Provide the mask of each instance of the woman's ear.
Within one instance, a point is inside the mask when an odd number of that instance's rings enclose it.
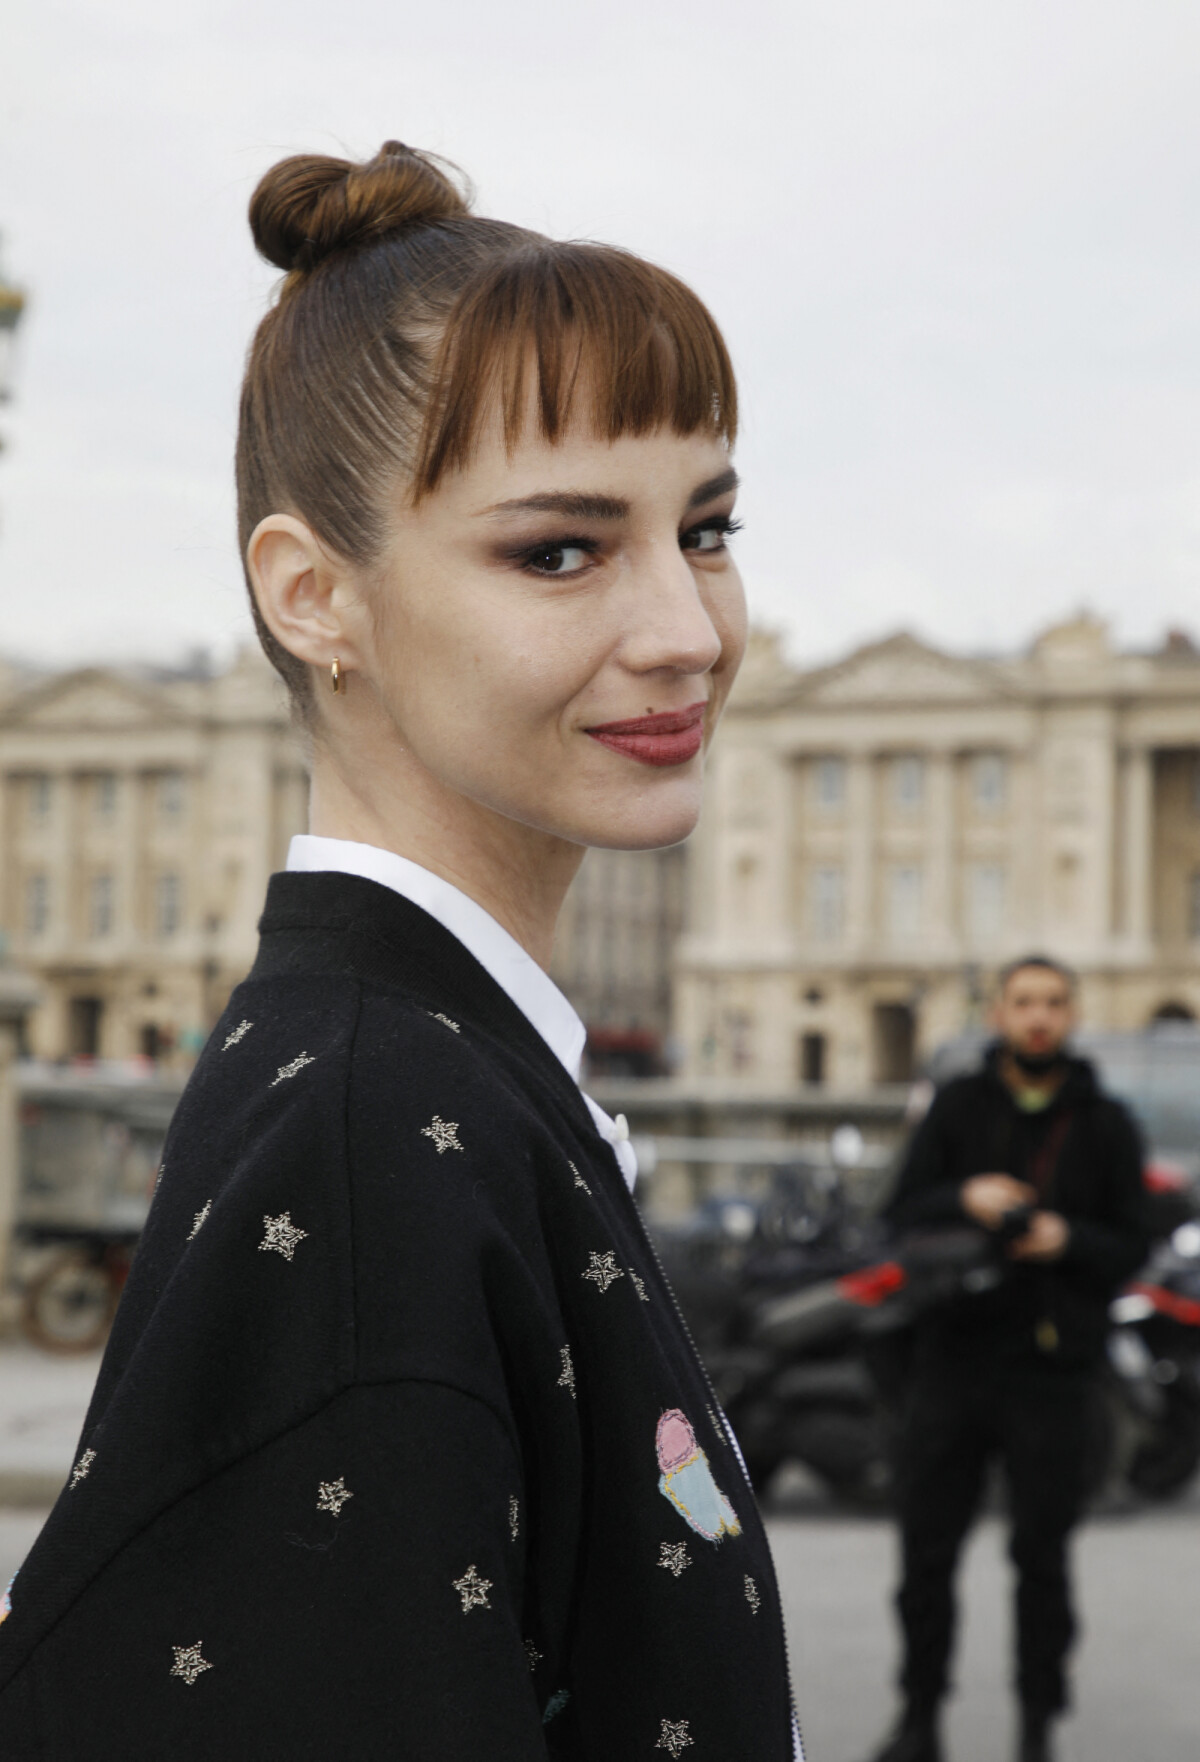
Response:
[[[328,551],[306,522],[287,514],[271,514],[258,523],[247,545],[247,568],[262,618],[279,643],[291,654],[325,672],[336,655],[344,671],[358,668],[358,619],[353,615],[358,596],[345,593],[347,567]]]

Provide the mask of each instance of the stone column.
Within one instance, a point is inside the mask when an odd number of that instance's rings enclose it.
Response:
[[[954,894],[954,776],[953,755],[947,751],[931,751],[926,758],[927,792],[927,834],[926,847],[927,881],[924,909],[926,933],[922,940],[933,950],[943,954],[958,941]]]
[[[869,753],[856,753],[849,757],[847,783],[846,894],[845,946],[851,954],[863,957],[875,939],[875,836],[876,794],[875,756]]]
[[[19,1153],[19,1102],[16,1068],[21,1026],[37,1000],[37,987],[29,976],[18,971],[0,969],[0,1295],[6,1291],[9,1277],[13,1231],[17,1220],[20,1191]]]
[[[1134,747],[1123,750],[1120,830],[1121,850],[1120,869],[1123,879],[1120,931],[1131,951],[1147,954],[1153,939],[1152,898],[1154,816],[1153,811],[1153,750],[1147,747]]]

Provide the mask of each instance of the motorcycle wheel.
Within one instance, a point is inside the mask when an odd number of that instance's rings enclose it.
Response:
[[[1193,1478],[1200,1464],[1200,1408],[1189,1394],[1169,1391],[1166,1414],[1152,1437],[1139,1445],[1128,1468],[1127,1475],[1130,1486],[1143,1497],[1154,1500],[1168,1499],[1181,1493]]]
[[[106,1340],[116,1308],[118,1294],[106,1266],[82,1247],[59,1254],[27,1286],[22,1304],[21,1325],[28,1339],[45,1350],[63,1354],[80,1353],[95,1349]]]

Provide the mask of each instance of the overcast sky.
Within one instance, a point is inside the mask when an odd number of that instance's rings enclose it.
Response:
[[[14,400],[0,415],[0,651],[52,661],[172,656],[191,644],[226,652],[249,631],[233,534],[231,459],[240,358],[272,283],[251,249],[244,208],[260,171],[288,150],[372,151],[389,135],[455,158],[477,182],[480,209],[554,234],[616,240],[666,264],[697,286],[726,330],[743,387],[744,573],[758,619],[786,628],[795,657],[815,661],[901,626],[952,648],[1011,648],[1084,604],[1110,619],[1122,644],[1149,645],[1172,623],[1200,629],[1200,6],[1189,0],[544,0],[170,0],[16,0],[6,8],[0,130],[0,219],[7,272],[30,291]]]

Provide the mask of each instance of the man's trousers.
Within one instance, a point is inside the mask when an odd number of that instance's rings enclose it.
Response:
[[[1011,1523],[1010,1556],[1016,1570],[1016,1686],[1022,1702],[1049,1713],[1063,1709],[1068,1701],[1064,1664],[1075,1633],[1067,1546],[1084,1501],[1095,1380],[1089,1373],[1030,1358],[1000,1363],[971,1357],[970,1361],[925,1361],[915,1370],[900,1439],[898,1505],[902,1545],[902,1582],[896,1599],[905,1640],[901,1684],[910,1703],[931,1709],[947,1691],[955,1624],[954,1578],[961,1548],[979,1506],[990,1463],[999,1459],[1006,1473]]]

